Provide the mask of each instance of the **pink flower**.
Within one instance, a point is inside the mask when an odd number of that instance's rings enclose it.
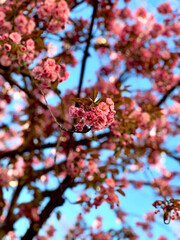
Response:
[[[6,15],[5,14],[4,12],[0,11],[0,20],[4,19]]]
[[[65,65],[60,66],[56,64],[54,59],[47,59],[45,62],[40,64],[40,66],[36,66],[32,71],[32,75],[33,75],[35,79],[48,82],[48,85],[56,80],[58,80],[60,83],[60,80],[63,81],[67,79],[67,77],[68,73],[65,70]],[[32,42],[31,43],[32,45]]]
[[[84,118],[79,121],[82,121],[81,124],[78,124],[75,126],[76,130],[79,129],[83,129],[84,125],[87,125],[92,127],[92,131],[98,130],[97,131],[104,129],[114,121],[114,113],[115,115],[114,105],[113,101],[109,98],[107,98],[107,103],[103,102],[100,102],[97,107],[94,107],[94,105],[90,106],[84,106],[85,110],[82,108],[77,108],[73,106],[72,105],[69,109],[69,112],[70,116],[74,118],[79,118],[77,117]],[[88,108],[88,112],[87,110]]]
[[[54,70],[56,65],[56,64],[54,59],[50,59],[50,58],[46,60],[44,64],[44,68],[47,70]]]
[[[97,168],[97,164],[93,161],[89,161],[88,166],[87,164],[88,169],[91,173],[91,174],[95,172]]]
[[[162,34],[164,30],[164,26],[160,24],[156,23],[154,23],[153,27],[150,33],[153,38],[155,38],[161,34]]]
[[[150,120],[150,116],[147,112],[143,112],[141,115],[141,121],[145,124],[147,124]]]
[[[31,211],[31,218],[35,221],[39,221],[40,219],[40,217],[38,213],[38,208],[32,208]]]
[[[80,200],[84,202],[88,202],[90,200],[89,196],[85,193],[82,193],[80,196]]]
[[[109,106],[104,102],[100,102],[96,109],[97,109],[97,113],[107,115],[109,111]]]
[[[77,113],[79,117],[84,117],[85,113],[84,109],[80,108],[78,108],[78,112]]]
[[[167,14],[172,12],[172,9],[169,3],[167,2],[162,4],[157,8],[159,12],[159,13],[163,14]]]
[[[14,32],[10,34],[9,37],[11,40],[11,41],[17,43],[15,44],[19,44],[21,41],[21,35],[19,33],[15,32]]]
[[[28,39],[25,44],[28,50],[30,51],[34,50],[35,46],[34,41],[32,39]]]
[[[111,98],[107,98],[106,101],[106,102],[109,106],[111,111],[115,110],[114,109],[114,103]]]
[[[74,118],[78,118],[79,117],[78,112],[78,108],[73,106],[72,105],[69,109],[69,113],[70,117]]]
[[[43,68],[39,66],[36,66],[32,71],[32,75],[33,75],[35,79],[40,80],[42,80]]]
[[[77,162],[77,165],[80,167],[78,168],[82,168],[81,169],[85,167],[85,161],[81,159]]]
[[[61,65],[56,65],[54,70],[56,71],[54,72],[60,72],[61,67],[59,66]]]
[[[64,64],[62,64],[60,68],[60,74],[58,78],[58,82],[61,82],[67,80],[69,76],[69,73],[64,69],[66,69],[66,65]]]
[[[85,124],[89,126],[93,126],[93,125],[95,122],[97,117],[96,116],[93,112],[89,111],[90,112],[86,112],[85,115],[84,120],[85,118]]]
[[[68,17],[69,17],[69,12],[70,12],[67,4],[66,1],[62,0],[57,4],[57,5],[55,9],[54,9],[52,13],[53,17],[60,20],[65,23],[66,22]]]
[[[6,43],[4,44],[4,48],[6,51],[10,51],[11,49],[11,45]]]
[[[180,152],[180,144],[178,144],[176,148],[176,151]]]
[[[75,129],[78,131],[83,131],[84,125],[85,127],[84,120],[82,119],[78,122],[79,123],[75,125]]]
[[[105,181],[106,184],[111,187],[115,187],[116,185],[115,181],[111,178],[107,178]]]
[[[54,232],[57,230],[51,225],[50,225],[48,230],[47,231],[48,236],[52,237],[53,235],[54,237]]]
[[[7,56],[9,55],[4,55],[3,56],[2,55],[0,59],[0,63],[2,66],[6,66],[6,67],[11,65],[11,59]]]
[[[47,30],[50,32],[54,34],[64,29],[65,29],[65,24],[62,24],[64,23],[57,21],[59,20],[52,19],[49,24]]]
[[[135,13],[135,16],[138,17],[146,18],[146,15],[147,13],[144,7],[141,7],[137,9]]]
[[[9,33],[12,28],[12,26],[10,22],[6,22],[5,20],[0,20],[0,34],[2,34]]]
[[[27,25],[27,29],[26,34],[31,34],[33,31],[36,25],[34,21],[35,20],[30,19]]]
[[[107,124],[109,125],[113,123],[114,121],[114,113],[111,113],[107,115]]]
[[[92,126],[94,127],[92,129],[93,131],[97,130],[98,131],[104,129],[106,126],[107,121],[107,117],[106,116],[101,114],[102,115],[98,115],[95,120],[95,121]]]
[[[169,240],[167,238],[162,235],[157,239],[160,240]]]
[[[20,49],[23,53],[24,52],[26,51],[26,47],[25,46],[21,46]]]
[[[23,15],[20,15],[16,17],[15,20],[15,26],[16,24],[15,28],[17,31],[23,34],[27,33],[26,32],[28,22],[27,18]]]
[[[16,17],[15,20],[15,24],[18,25],[26,26],[28,22],[26,17],[24,15],[20,15]]]

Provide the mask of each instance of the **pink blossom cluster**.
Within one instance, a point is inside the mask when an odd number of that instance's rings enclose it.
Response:
[[[22,39],[21,34],[20,34],[17,32],[13,32],[9,34],[8,33],[0,35],[0,40],[0,64],[3,66],[7,67],[11,65],[12,63],[17,64],[17,60],[18,62],[19,63],[24,63],[29,64],[34,59],[35,53],[35,44],[33,40],[31,39],[27,39],[25,42],[21,43]]]
[[[69,75],[69,73],[65,70],[65,66],[63,63],[61,66],[55,63],[55,60],[50,58],[45,61],[46,62],[41,62],[40,65],[36,66],[32,71],[32,74],[34,78],[42,82],[43,80],[47,86],[49,86],[51,82],[58,80],[58,82],[66,81]]]
[[[97,208],[97,207],[101,205],[104,201],[110,204],[111,205],[111,209],[115,208],[114,207],[114,205],[115,203],[118,207],[119,205],[119,199],[116,193],[115,192],[114,188],[110,186],[108,187],[107,188],[102,185],[100,187],[99,195],[96,197],[95,197],[93,205]]]
[[[69,8],[66,2],[67,1],[62,0],[58,2],[54,0],[49,1],[47,0],[43,1],[45,2],[41,2],[40,6],[37,10],[37,16],[42,20],[44,25],[47,25],[47,30],[50,32],[55,34],[56,33],[64,29],[65,28],[65,24],[68,23],[69,12],[70,12]],[[49,23],[49,19],[51,19],[50,21]]]
[[[17,214],[18,218],[19,217],[25,216],[27,218],[37,222],[40,220],[40,217],[38,213],[38,208],[34,207],[33,207],[29,204],[22,204],[24,205],[20,206],[19,211]]]
[[[46,228],[46,235],[39,235],[39,233],[36,237],[36,240],[46,240],[54,236],[54,234],[56,230],[53,225],[49,225],[48,228],[46,225],[47,230]]]
[[[10,33],[9,32],[11,31],[12,27],[11,23],[5,20],[6,15],[5,14],[4,12],[0,10],[0,34]]]
[[[158,6],[157,10],[158,8],[159,13],[163,14],[167,14],[172,12],[172,9],[169,3],[167,2],[165,3],[164,3],[159,6]]]
[[[100,102],[95,108],[93,105],[89,107],[90,106],[86,106],[82,105],[82,107],[77,107],[71,106],[69,110],[69,113],[72,118],[78,118],[80,119],[78,123],[78,124],[75,125],[75,129],[79,131],[82,131],[85,125],[90,126],[92,129],[92,131],[99,131],[104,129],[108,126],[113,123],[114,119],[114,115],[116,112],[114,109],[114,103],[111,98],[107,98],[106,101],[107,102]]]
[[[16,168],[15,169],[11,169],[5,168],[0,167],[0,186],[4,186],[8,187],[10,182],[10,181],[14,181],[19,179],[24,173],[24,167],[19,165],[20,164],[19,159],[16,165]]]
[[[35,23],[33,18],[32,18],[28,20],[27,17],[22,14],[21,14],[17,16],[14,21],[15,23],[15,30],[22,34],[26,34],[27,35],[32,33],[34,29],[36,24]]]
[[[171,201],[165,201],[167,202],[156,200],[158,201],[156,201],[152,204],[155,208],[160,207],[162,210],[163,208],[164,216],[164,222],[167,223],[171,220],[175,220],[180,217],[180,201],[173,199],[169,200]],[[156,210],[155,213],[156,215],[159,211],[160,213],[160,210]]]
[[[82,150],[80,146],[79,149],[81,149],[81,151],[79,152],[73,151],[72,150],[69,154],[67,161],[67,173],[72,177],[76,176],[83,172],[84,167],[85,169],[86,162],[84,160],[86,156],[82,151]]]
[[[167,238],[162,235],[161,234],[157,240],[169,240]]]
[[[11,176],[8,175],[8,169],[3,169],[5,168],[0,167],[0,186],[3,186],[8,187],[9,185],[9,181],[11,180]]]
[[[17,238],[17,236],[14,231],[10,231],[6,234],[6,238],[12,240],[16,240]]]
[[[172,54],[168,48],[169,47],[165,45],[165,41],[159,40],[149,42],[150,38],[156,38],[161,35],[168,37],[174,35],[178,37],[180,30],[180,23],[178,18],[176,22],[176,18],[179,16],[175,12],[169,16],[168,15],[169,19],[164,20],[164,23],[157,23],[153,15],[148,13],[147,13],[145,9],[141,7],[132,14],[130,9],[126,6],[125,8],[119,10],[119,20],[117,17],[113,20],[109,21],[109,34],[113,36],[114,32],[118,36],[114,46],[117,51],[111,52],[110,57],[113,56],[114,60],[110,62],[110,64],[102,68],[104,75],[110,75],[113,69],[120,65],[119,63],[125,60],[128,69],[135,69],[137,73],[141,73],[146,77],[150,77],[151,80],[155,81],[154,89],[163,92],[170,89],[173,85],[173,78],[172,69],[177,66],[177,61],[178,57],[176,54]],[[158,11],[164,14],[173,12],[169,3],[164,3],[158,7]],[[110,49],[101,47],[99,50],[100,54],[104,54],[109,53]],[[162,73],[159,73],[159,63]],[[117,56],[118,52],[122,55]],[[178,45],[178,41],[174,43]]]
[[[90,235],[92,240],[93,239],[99,239],[108,240],[112,239],[112,237],[109,232],[105,233],[106,232],[100,232],[96,233],[91,233]]]

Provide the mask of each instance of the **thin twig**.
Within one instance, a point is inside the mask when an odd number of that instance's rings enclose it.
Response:
[[[61,130],[71,133],[75,132],[78,133],[86,133],[90,131],[92,129],[90,128],[85,129],[87,130],[82,131],[78,131],[74,129],[69,130],[65,128],[58,122],[56,118],[52,112],[46,99],[46,97],[43,91],[39,85],[37,84],[35,80],[34,79],[34,83],[39,90],[43,96],[47,107],[54,121],[58,126]]]
[[[167,202],[167,198],[166,197],[163,193],[160,185],[157,180],[154,176],[154,175],[149,166],[147,166],[148,171],[149,171],[152,176],[154,181],[157,186],[162,197],[164,198],[165,202]]]

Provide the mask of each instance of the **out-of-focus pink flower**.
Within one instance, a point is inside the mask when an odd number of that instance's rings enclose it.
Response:
[[[19,33],[15,32],[14,32],[10,34],[9,37],[11,40],[11,41],[17,43],[15,44],[19,44],[21,41],[21,35]]]

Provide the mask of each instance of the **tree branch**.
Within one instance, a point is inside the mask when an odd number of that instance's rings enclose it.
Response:
[[[92,38],[92,32],[95,19],[98,5],[98,1],[96,0],[94,0],[94,7],[91,21],[89,33],[86,46],[84,53],[83,59],[82,61],[81,70],[79,84],[77,96],[79,99],[80,95],[83,81],[84,74],[85,72],[85,68],[87,60],[87,59],[89,55],[88,51],[89,51],[90,42]]]
[[[0,151],[0,159],[7,157],[13,157],[17,155],[20,155],[26,152],[29,152],[34,150],[38,150],[50,148],[56,147],[57,142],[52,142],[54,143],[50,143],[39,145],[34,145],[25,147],[27,148],[22,148],[21,146],[14,150],[4,151]],[[81,145],[85,146],[91,143],[92,139],[85,138],[78,141],[74,142],[74,147]],[[97,140],[99,140],[109,136],[109,133],[104,133],[96,136],[97,138]],[[65,142],[63,142],[63,144],[68,144]]]
[[[174,85],[171,89],[169,89],[161,99],[156,105],[156,107],[159,107],[163,102],[164,104],[164,102],[168,97],[175,89],[176,87],[180,86],[180,82],[178,82],[178,83]]]
[[[36,98],[34,94],[27,89],[20,86],[17,82],[13,80],[11,76],[8,75],[8,77],[6,74],[5,79],[12,87],[13,85],[17,87],[22,91],[31,99],[35,100],[35,102],[37,102],[42,108],[47,109],[46,105],[45,105],[37,98]]]
[[[67,188],[75,186],[74,180],[67,176],[59,187],[55,190],[51,192],[50,200],[44,209],[39,216],[40,218],[41,219],[37,222],[33,220],[32,220],[31,224],[29,228],[25,234],[21,239],[22,240],[32,240],[34,236],[36,236],[38,232],[41,228],[42,226],[49,217],[51,213],[56,207],[61,206],[63,205],[65,200],[64,199],[62,196]]]

